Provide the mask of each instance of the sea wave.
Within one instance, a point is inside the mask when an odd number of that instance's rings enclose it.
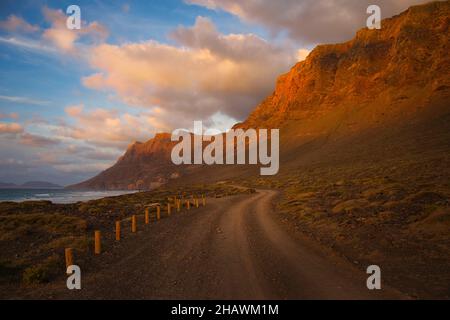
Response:
[[[54,203],[66,204],[71,203],[82,202],[126,194],[134,193],[137,191],[77,191],[60,189],[62,190],[49,190],[41,189],[43,190],[9,189],[0,189],[0,202],[5,201],[21,202],[26,201],[36,201],[43,200],[50,201]]]

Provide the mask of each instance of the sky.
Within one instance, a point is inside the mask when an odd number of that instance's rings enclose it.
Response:
[[[1,0],[0,6],[0,182],[22,183],[37,180],[67,185],[80,182],[95,175],[114,164],[130,144],[136,141],[146,141],[159,132],[170,132],[177,128],[191,128],[194,120],[202,120],[205,127],[226,130],[237,122],[244,120],[254,107],[273,91],[277,77],[305,58],[317,44],[342,42],[351,39],[357,30],[365,27],[368,4],[379,4],[383,18],[397,14],[412,5],[427,2],[419,0],[248,0],[244,1],[232,0],[75,1]],[[79,5],[81,12],[81,30],[71,30],[66,27],[66,9],[71,5]]]

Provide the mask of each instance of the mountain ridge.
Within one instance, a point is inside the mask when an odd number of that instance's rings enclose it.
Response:
[[[245,121],[235,125],[235,128],[280,128],[281,154],[288,154],[290,150],[303,146],[314,145],[315,141],[333,142],[347,136],[356,136],[368,130],[414,124],[449,113],[450,63],[448,56],[448,31],[450,16],[450,3],[446,1],[415,6],[396,16],[382,20],[382,30],[369,30],[365,28],[357,32],[355,38],[344,43],[317,46],[304,61],[298,63],[288,72],[278,78],[274,92],[253,110]],[[205,166],[174,166],[170,160],[170,151],[174,143],[170,141],[170,134],[162,133],[144,143],[133,143],[115,165],[91,179],[70,188],[101,189],[149,189],[168,183],[186,175],[200,175]],[[237,167],[220,168],[224,178]],[[285,161],[299,161],[296,157],[287,157]],[[207,174],[210,180],[217,176]]]

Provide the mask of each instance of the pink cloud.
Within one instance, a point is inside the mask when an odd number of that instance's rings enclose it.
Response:
[[[118,111],[101,108],[90,110],[85,110],[83,105],[78,105],[65,108],[66,113],[71,119],[72,124],[61,126],[56,130],[55,134],[63,137],[81,141],[85,143],[108,148],[124,149],[130,142],[140,140],[146,141],[155,133],[167,129],[161,121],[157,120],[149,113],[142,113],[135,115],[128,113],[119,113]]]
[[[7,114],[3,113],[0,113],[0,119],[12,119],[17,120],[19,118],[19,114],[14,112],[12,113]]]
[[[87,36],[94,42],[102,42],[108,37],[108,30],[101,24],[95,21],[89,24],[84,24],[80,30],[69,30],[66,25],[67,16],[60,10],[55,10],[44,6],[43,13],[45,18],[51,25],[51,27],[43,31],[42,37],[54,45],[59,49],[66,52],[74,51],[76,41],[83,36]]]
[[[36,147],[46,147],[58,144],[59,142],[58,140],[45,137],[28,133],[23,133],[20,138],[20,143],[27,146]]]
[[[76,117],[82,114],[84,107],[83,105],[76,105],[72,106],[69,106],[65,108],[65,111],[68,115],[72,117]]]
[[[15,134],[22,133],[24,130],[22,126],[20,124],[16,123],[0,123],[0,134]]]
[[[0,29],[2,29],[6,30],[10,32],[20,31],[29,33],[30,32],[35,32],[39,30],[39,27],[31,24],[27,22],[22,18],[15,15],[10,15],[6,20],[2,21],[0,21]]]
[[[178,45],[168,45],[153,41],[120,45],[102,44],[91,49],[90,56],[90,64],[97,72],[81,80],[85,86],[97,90],[110,90],[127,104],[151,109],[164,110],[163,114],[156,115],[161,122],[168,123],[171,128],[177,128],[195,120],[210,118],[219,111],[232,118],[241,119],[265,96],[271,92],[278,76],[289,69],[297,60],[295,48],[272,44],[253,34],[221,34],[208,18],[198,17],[194,26],[188,28],[182,27],[175,30],[171,36]]]

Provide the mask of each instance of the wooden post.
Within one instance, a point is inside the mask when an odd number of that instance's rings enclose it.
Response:
[[[97,255],[101,253],[101,232],[97,230],[96,232],[95,230],[95,254],[97,254]]]
[[[132,223],[132,233],[136,233],[136,215],[132,215],[131,221]]]
[[[145,224],[149,224],[149,210],[147,207],[145,210]]]
[[[167,211],[169,217],[171,214],[171,205],[169,202],[167,205]]]
[[[196,208],[199,208],[199,199],[197,198],[195,198],[195,204]]]
[[[178,198],[176,203],[177,211],[178,212],[180,212],[181,206],[181,200],[178,200]]]
[[[69,266],[73,265],[73,258],[72,249],[70,248],[66,248],[65,251],[66,271]]]
[[[205,195],[202,195],[202,200],[203,206],[206,206],[206,200]]]
[[[121,223],[120,221],[116,221],[116,225],[115,236],[116,241],[120,241],[121,237]]]
[[[190,200],[186,200],[186,206],[189,211],[190,209]]]
[[[160,212],[161,209],[160,206],[157,206],[157,212],[156,216],[157,220],[160,220],[161,217]]]

